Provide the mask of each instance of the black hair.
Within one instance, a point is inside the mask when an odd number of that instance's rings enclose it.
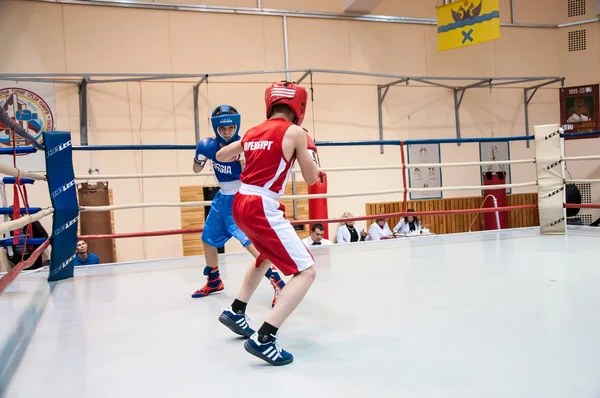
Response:
[[[414,220],[413,222],[417,224],[421,223],[420,222],[417,216],[413,216]],[[405,223],[408,223],[408,216],[405,216],[404,219]],[[407,212],[415,212],[415,210],[413,209],[408,209]]]
[[[324,224],[316,223],[311,228],[311,232],[315,232],[316,228],[317,229],[324,231],[325,229],[323,225]]]

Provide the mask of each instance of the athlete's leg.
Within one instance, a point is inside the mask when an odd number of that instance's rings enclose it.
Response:
[[[243,303],[248,303],[266,272],[271,269],[272,263],[263,257],[254,261],[262,261],[262,264],[258,265],[252,264],[247,268],[244,278],[238,293],[235,299]]]
[[[298,273],[291,278],[286,285],[286,289],[282,290],[278,298],[277,304],[270,313],[266,319],[265,322],[277,328],[279,328],[300,303],[305,296],[315,279],[316,272],[313,266],[307,269]]]
[[[280,294],[282,289],[285,287],[285,283],[281,277],[275,266],[271,262],[265,261],[269,263],[269,267],[261,267],[261,270],[265,269],[264,277],[269,281],[273,289],[274,293],[271,307],[274,307]],[[257,259],[260,254],[254,246],[251,244],[245,248]]]
[[[220,277],[220,272],[218,266],[218,247],[222,247],[231,237],[226,227],[221,204],[222,195],[217,194],[213,200],[209,214],[204,226],[204,230],[202,237],[206,267],[204,269],[203,273],[207,278],[207,282],[203,287],[192,294],[192,298],[198,298],[205,297],[210,294],[224,289],[224,285]]]
[[[230,235],[234,237],[252,254],[255,259],[259,258],[260,253],[247,236],[236,224],[231,211],[225,216],[225,222]],[[272,307],[274,307],[280,292],[285,286],[284,282],[274,266],[271,263],[271,267],[265,269],[264,275],[271,284],[274,291],[274,295],[272,303]],[[232,209],[233,198],[231,198],[231,204],[228,204],[228,209]]]
[[[285,286],[285,282],[284,282],[276,268],[272,263],[268,262],[270,267],[261,267],[261,270],[265,269],[264,277],[269,281],[274,291],[274,296],[272,302],[272,307],[274,307],[277,301],[279,295],[281,291]],[[245,248],[257,259],[260,254],[254,246],[251,244]],[[252,269],[256,267],[251,266]]]
[[[219,321],[235,333],[248,338],[256,332],[250,327],[246,313],[247,304],[265,274],[265,271],[269,270],[272,265],[264,256],[259,256],[247,269],[238,294],[230,307],[224,310],[220,316]]]
[[[277,304],[257,332],[251,335],[244,345],[247,352],[273,365],[280,366],[288,364],[293,361],[293,355],[279,347],[277,339],[277,334],[280,327],[296,308],[305,296],[315,278],[316,274],[315,268],[311,266],[293,276],[280,295]]]
[[[201,288],[197,290],[192,294],[192,298],[198,298],[205,297],[210,294],[220,291],[224,289],[224,284],[220,277],[220,271],[218,265],[218,249],[204,242],[203,242],[206,265],[203,272],[207,279],[206,284]]]
[[[286,275],[294,275],[291,292],[287,291],[291,284],[288,283],[282,293],[286,292],[285,296],[284,305],[280,305],[280,297],[267,320],[274,323],[265,322],[257,332],[252,334],[245,344],[245,349],[250,353],[274,365],[284,365],[293,361],[293,356],[279,347],[276,336],[279,328],[297,306],[305,295],[315,278],[316,273],[313,267],[314,261],[310,253],[298,237],[292,226],[284,217],[284,207],[277,202],[264,198],[245,198],[236,203],[236,214],[240,214],[240,227],[252,233],[251,238],[261,254],[256,263],[257,270],[248,270],[236,299],[228,310],[238,316],[245,316],[246,305],[257,285],[258,276],[264,264],[261,260],[264,256],[273,262]]]
[[[207,266],[213,268],[218,266],[218,248],[209,244],[209,243],[203,241],[204,255],[205,261]]]
[[[204,254],[206,265],[202,273],[208,278],[206,284],[192,294],[192,298],[198,298],[205,297],[210,294],[220,291],[224,289],[224,284],[220,277],[220,271],[218,267],[218,249],[204,242],[203,241],[204,250]]]

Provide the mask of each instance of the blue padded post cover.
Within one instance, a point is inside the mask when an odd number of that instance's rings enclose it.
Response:
[[[43,133],[43,140],[46,152],[46,170],[51,202],[54,209],[51,242],[52,248],[50,266],[49,281],[56,281],[72,277],[74,272],[74,262],[77,240],[77,227],[79,210],[72,157],[72,149],[71,136],[69,132],[52,131]]]

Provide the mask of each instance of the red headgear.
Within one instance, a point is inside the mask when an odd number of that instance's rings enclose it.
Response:
[[[300,126],[304,118],[305,114],[307,99],[307,92],[303,87],[291,82],[282,82],[276,82],[266,89],[265,93],[266,113],[268,119],[271,115],[272,106],[279,104],[284,104],[290,106],[296,117],[294,123]]]

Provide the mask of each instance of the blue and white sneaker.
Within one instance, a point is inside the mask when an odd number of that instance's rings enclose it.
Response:
[[[246,314],[240,315],[233,312],[231,307],[229,307],[223,311],[219,318],[219,321],[230,329],[230,330],[239,335],[248,338],[256,332],[249,326],[249,319]]]
[[[265,343],[260,343],[258,337],[258,333],[254,333],[244,344],[246,351],[255,356],[275,366],[281,366],[289,364],[293,361],[293,355],[279,347],[276,336],[271,340]]]

